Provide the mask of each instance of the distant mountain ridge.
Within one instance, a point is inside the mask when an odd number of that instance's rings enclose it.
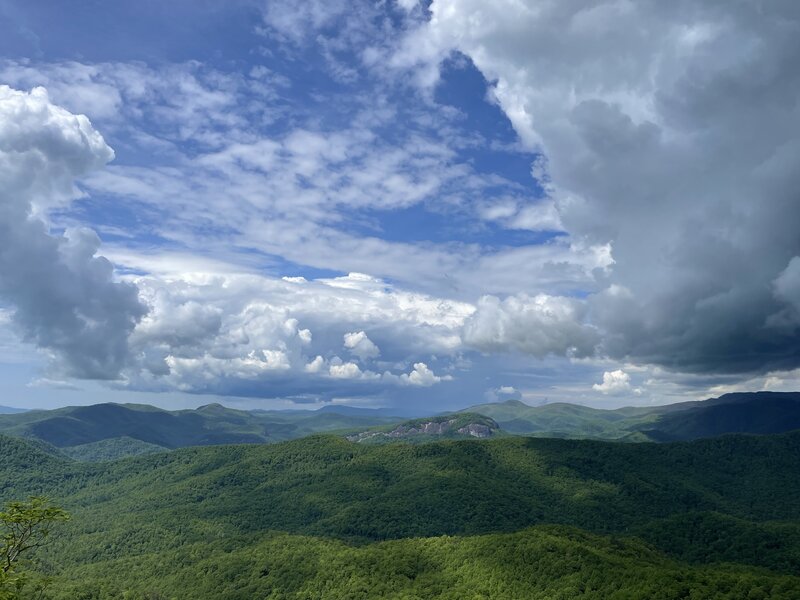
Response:
[[[579,405],[560,403],[531,406],[516,400],[468,407],[464,412],[479,413],[493,418],[505,432],[540,437],[583,438],[625,441],[683,441],[734,433],[769,434],[800,429],[800,392],[753,392],[726,394],[717,398],[650,407],[626,407],[612,410],[596,409]]]
[[[0,405],[0,415],[5,414],[16,414],[20,413],[27,412],[27,410],[13,407],[5,406]]]
[[[733,433],[767,434],[778,433],[800,429],[800,393],[756,392],[758,393],[735,393],[699,402],[682,403],[671,410],[663,412],[651,427],[643,426],[640,430],[655,442],[690,440]]]
[[[106,460],[191,446],[279,442],[325,432],[337,432],[359,443],[382,443],[394,441],[417,443],[444,438],[474,437],[479,433],[491,437],[507,434],[540,437],[597,439],[625,442],[659,442],[691,440],[731,433],[770,434],[800,429],[800,393],[757,392],[730,394],[712,399],[649,407],[629,407],[607,410],[565,403],[530,406],[515,400],[474,406],[463,411],[414,419],[389,414],[392,409],[368,409],[330,405],[315,411],[299,410],[277,411],[261,410],[247,411],[228,408],[216,403],[189,410],[168,411],[148,405],[130,404],[102,404],[0,414],[0,433],[36,440],[64,455],[80,460]],[[474,424],[472,431],[460,432],[463,423],[457,427],[435,425],[454,419]],[[426,429],[422,422],[432,424]]]
[[[0,433],[38,440],[61,450],[63,454],[84,460],[106,460],[132,455],[192,446],[279,442],[321,432],[360,429],[402,420],[378,414],[343,414],[331,411],[245,411],[228,408],[218,404],[207,404],[196,409],[169,411],[148,405],[107,403],[87,406],[76,406],[50,410],[37,410],[14,414],[0,415]]]

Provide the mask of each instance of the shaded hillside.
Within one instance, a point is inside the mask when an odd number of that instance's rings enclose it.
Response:
[[[518,581],[534,590],[569,590],[562,597],[581,597],[576,590],[598,598],[615,589],[655,589],[659,582],[676,588],[664,598],[684,598],[687,584],[711,597],[737,598],[754,589],[762,590],[752,598],[797,598],[798,580],[782,575],[800,575],[800,479],[800,432],[770,436],[728,436],[692,442],[635,444],[517,437],[410,444],[361,445],[336,436],[313,436],[280,444],[198,447],[104,463],[78,463],[54,456],[24,440],[0,436],[0,500],[42,493],[58,500],[74,516],[52,545],[39,552],[42,568],[57,567],[65,576],[55,588],[65,598],[122,598],[125,591],[140,590],[127,598],[178,597],[262,598],[271,589],[280,597],[307,591],[306,584],[330,590],[330,597],[346,597],[358,581],[333,575],[323,564],[337,565],[362,582],[359,598],[377,597],[365,592],[382,580],[394,581],[404,591],[438,590],[422,597],[462,598],[460,562],[478,569],[474,585]],[[558,529],[491,537],[545,524],[578,527],[586,531]],[[396,539],[392,544],[349,549],[334,539],[358,544]],[[494,597],[532,597],[513,587]],[[421,539],[447,535],[477,537]],[[502,571],[509,560],[514,572]]]
[[[115,460],[122,457],[135,456],[166,451],[165,447],[128,437],[123,436],[72,446],[64,447],[57,449],[59,453],[73,459],[81,461],[100,461]]]
[[[0,466],[4,498],[43,492],[64,502],[66,508],[76,511],[75,548],[114,553],[113,548],[130,548],[132,530],[144,540],[175,536],[174,523],[182,523],[178,534],[182,542],[214,536],[274,529],[297,533],[372,540],[416,536],[511,531],[538,523],[562,523],[601,532],[626,530],[651,520],[694,511],[712,511],[743,519],[760,520],[800,518],[800,480],[786,474],[800,472],[800,433],[766,437],[731,436],[680,444],[630,444],[513,437],[490,440],[434,442],[422,445],[398,444],[367,446],[328,436],[315,436],[275,445],[249,445],[194,448],[100,464],[70,463],[41,453],[20,440],[0,439],[0,450],[11,457]],[[98,539],[113,540],[103,551],[97,549]],[[91,529],[82,529],[81,521],[91,515]]]
[[[747,433],[760,434],[779,433],[800,429],[800,393],[757,392],[729,394],[717,398],[652,407],[627,407],[614,410],[605,410],[563,403],[548,404],[534,407],[515,400],[499,403],[479,405],[466,410],[492,417],[505,432],[541,437],[587,438],[629,441],[676,441],[712,437],[729,433]]]
[[[800,429],[800,393],[787,393],[759,392],[744,394],[728,394],[719,398],[695,403],[681,403],[679,411],[666,411],[649,426],[643,425],[638,428],[652,439],[658,441],[688,440],[714,436],[729,433],[771,434]]]
[[[86,460],[105,460],[148,452],[189,446],[227,444],[276,442],[321,432],[367,427],[400,419],[379,415],[343,415],[335,412],[295,411],[243,411],[212,404],[193,410],[168,411],[147,405],[121,404],[98,404],[89,406],[69,407],[48,411],[30,411],[18,414],[0,415],[0,433],[39,440],[61,449],[67,455]]]

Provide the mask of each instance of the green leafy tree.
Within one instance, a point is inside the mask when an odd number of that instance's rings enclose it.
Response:
[[[8,503],[5,511],[0,513],[0,600],[13,600],[18,598],[26,580],[26,574],[20,567],[20,559],[32,550],[45,544],[54,524],[68,520],[70,516],[64,510],[49,503],[48,499],[41,497],[31,497],[26,501],[16,501]]]

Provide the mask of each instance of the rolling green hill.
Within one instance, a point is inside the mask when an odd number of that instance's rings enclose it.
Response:
[[[651,407],[629,407],[613,410],[596,409],[578,405],[559,403],[531,406],[515,400],[474,406],[464,412],[483,414],[494,419],[503,430],[509,433],[542,437],[584,438],[629,441],[669,441],[690,440],[732,433],[755,433],[759,434],[778,433],[800,429],[800,393],[757,392],[730,394],[708,400]]]
[[[173,412],[137,405],[101,405],[3,416],[1,426],[19,437],[0,436],[0,501],[45,494],[73,514],[53,543],[37,551],[32,568],[53,580],[46,597],[55,600],[106,600],[298,598],[450,598],[721,598],[792,599],[800,597],[800,461],[800,431],[769,435],[769,431],[792,427],[798,395],[749,394],[657,408],[602,411],[568,405],[529,407],[517,402],[487,405],[494,416],[465,412],[374,426],[375,420],[393,418],[369,413],[235,411],[217,405]],[[664,443],[627,444],[600,440],[539,438],[549,427],[565,436],[659,439]],[[314,435],[274,444],[212,445],[218,440],[267,441],[309,434],[320,428],[336,430],[337,435]],[[530,436],[505,436],[496,424],[516,421],[540,428]],[[765,435],[719,435],[733,427]],[[669,439],[717,436],[675,443]],[[386,444],[397,439],[413,443]]]
[[[541,437],[588,438],[605,439],[618,439],[630,434],[634,425],[651,421],[658,417],[652,408],[627,408],[615,410],[605,410],[567,403],[555,403],[538,406],[530,406],[515,399],[503,402],[478,405],[468,408],[465,412],[482,414],[495,420],[502,429],[508,433]]]
[[[372,598],[375,587],[391,581],[398,598],[461,598],[466,585],[495,585],[495,598],[538,597],[631,597],[632,590],[672,590],[663,598],[681,598],[681,590],[701,590],[696,597],[743,597],[740,590],[761,590],[753,598],[795,598],[800,590],[800,484],[800,433],[766,436],[728,436],[692,442],[634,444],[516,437],[423,444],[362,445],[334,436],[313,436],[280,444],[197,447],[103,463],[81,463],[53,455],[23,440],[0,436],[0,496],[5,499],[43,493],[55,499],[74,515],[54,544],[39,553],[40,569],[60,573],[56,588],[64,598],[121,598],[124,590],[132,591],[126,598],[145,598],[155,588],[167,598],[310,597]]]
[[[542,526],[510,534],[458,537],[416,538],[354,546],[335,540],[277,533],[197,544],[126,559],[83,565],[59,582],[53,597],[60,600],[91,599],[149,600],[159,598],[247,600],[258,599],[344,599],[447,600],[482,599],[512,600],[635,599],[727,599],[794,600],[800,588],[800,578],[739,565],[691,565],[670,558],[636,539],[592,535],[570,527]]]
[[[517,437],[468,441],[444,441],[421,444],[362,445],[334,436],[313,436],[280,444],[197,447],[103,463],[80,463],[58,456],[26,440],[0,436],[0,500],[46,493],[74,515],[53,544],[38,553],[38,569],[55,575],[54,598],[376,598],[628,598],[632,597],[795,598],[800,578],[800,433],[768,436],[728,436],[692,442],[635,444]]]
[[[318,411],[243,411],[212,404],[193,410],[168,411],[147,405],[107,404],[0,415],[0,433],[42,441],[66,456],[86,461],[107,460],[192,446],[286,441],[317,433],[340,432],[361,443],[385,443],[395,441],[421,443],[437,439],[512,434],[539,437],[602,439],[632,442],[689,440],[731,433],[778,433],[800,428],[800,394],[759,392],[751,394],[729,394],[716,399],[654,407],[629,407],[613,410],[595,409],[579,405],[556,403],[533,407],[517,401],[479,405],[463,411],[408,421],[381,411],[330,406]],[[462,423],[457,427],[448,426],[442,432],[440,424],[449,421]],[[471,432],[464,429],[465,419],[474,425]],[[427,432],[419,429],[424,423],[429,423]]]
[[[156,514],[183,515],[188,533],[193,519],[224,520],[240,532],[277,529],[299,533],[374,540],[409,536],[510,531],[538,523],[561,523],[602,531],[625,530],[642,519],[663,518],[691,511],[714,511],[741,519],[768,520],[795,519],[800,512],[800,480],[785,476],[800,469],[800,432],[773,436],[730,436],[688,443],[628,445],[602,442],[508,437],[496,440],[446,441],[417,446],[407,445],[365,446],[331,436],[314,436],[281,444],[200,447],[100,464],[83,464],[52,455],[23,440],[0,436],[2,496],[6,498],[42,493],[62,499],[69,510],[92,510],[94,525],[118,515],[142,516],[147,524]],[[103,510],[93,505],[102,498]]]
[[[189,446],[242,443],[261,443],[282,441],[320,432],[362,428],[384,423],[399,421],[399,418],[376,414],[341,414],[330,411],[243,411],[212,404],[193,410],[168,411],[146,405],[124,404],[98,404],[93,406],[70,407],[46,411],[38,410],[15,414],[0,415],[0,433],[39,440],[60,449],[65,455],[84,460],[109,460],[122,457]]]

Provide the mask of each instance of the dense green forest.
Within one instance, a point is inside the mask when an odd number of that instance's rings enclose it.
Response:
[[[741,599],[795,599],[800,588],[800,579],[740,565],[693,566],[670,559],[637,539],[593,535],[568,527],[542,526],[514,533],[464,537],[415,538],[356,546],[335,540],[269,532],[261,535],[190,545],[184,548],[81,566],[61,581],[54,597],[62,600],[183,598],[270,599],[445,599],[565,599],[582,598],[625,599],[718,598]]]
[[[800,455],[800,432],[768,436],[729,436],[692,442],[624,444],[606,442],[512,437],[470,441],[442,441],[421,445],[363,445],[335,436],[313,436],[280,444],[196,447],[102,463],[77,463],[19,438],[0,437],[0,500],[46,494],[73,515],[51,544],[37,552],[35,570],[55,577],[49,593],[57,598],[520,598],[597,597],[797,598],[800,594]]]

